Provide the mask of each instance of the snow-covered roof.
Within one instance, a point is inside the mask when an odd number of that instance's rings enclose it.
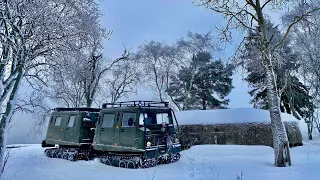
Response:
[[[259,123],[270,122],[270,115],[268,110],[264,110],[253,108],[241,108],[237,109],[230,109],[208,110],[197,110],[183,111],[175,112],[179,125],[200,124],[220,124],[243,123]],[[289,114],[281,113],[282,121],[289,121],[300,122],[295,117]]]

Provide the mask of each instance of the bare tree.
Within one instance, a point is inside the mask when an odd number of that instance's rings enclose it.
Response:
[[[48,96],[52,99],[57,101],[58,103],[67,107],[79,107],[83,106],[87,107],[91,107],[100,89],[105,87],[100,87],[101,81],[106,75],[112,71],[112,67],[118,63],[123,60],[127,60],[129,55],[129,51],[125,50],[123,55],[119,58],[113,60],[103,58],[102,54],[97,54],[93,50],[90,54],[82,53],[72,54],[72,56],[64,56],[70,60],[63,63],[59,63],[56,67],[52,69],[52,83],[50,87],[47,91]]]
[[[46,95],[43,90],[35,89],[31,91],[33,92],[24,92],[26,93],[19,92],[18,95],[16,105],[13,114],[17,112],[22,113],[28,114],[32,115],[33,120],[31,120],[32,126],[30,129],[30,134],[40,137],[45,132],[45,128],[47,127],[48,120],[51,116],[52,111],[54,110],[55,106],[51,101]],[[10,122],[10,126],[14,125],[14,121],[11,121],[14,119],[10,119],[9,124]]]
[[[74,0],[50,0],[46,1],[38,0],[1,0],[0,3],[0,68],[0,101],[1,105],[0,140],[1,144],[0,151],[0,165],[2,169],[6,142],[6,134],[7,127],[15,108],[18,90],[24,78],[28,78],[45,83],[48,68],[56,64],[56,61],[62,57],[73,48],[69,42],[76,42],[80,44],[87,41],[87,32],[90,22],[90,18],[95,19],[96,12],[99,12],[97,4],[92,0],[72,1]]]
[[[138,88],[142,86],[141,79],[141,72],[139,68],[139,64],[134,60],[132,59],[130,57],[128,61],[122,61],[114,65],[114,66],[108,73],[105,78],[102,79],[102,81],[103,87],[102,85],[97,99],[101,99],[99,100],[101,101],[97,100],[97,101],[99,105],[104,102],[108,102],[113,103],[124,97],[128,97],[129,94],[136,93]]]
[[[267,0],[263,1],[259,0],[245,0],[241,1],[235,0],[199,0],[197,4],[220,14],[224,15],[227,22],[226,27],[221,31],[222,39],[229,40],[232,28],[241,28],[244,30],[252,30],[255,25],[259,27],[260,34],[255,37],[259,42],[259,51],[264,68],[263,70],[265,74],[265,82],[264,84],[267,89],[267,93],[268,105],[270,113],[274,145],[274,154],[275,166],[281,167],[291,163],[288,139],[284,125],[281,118],[279,91],[280,90],[276,85],[276,79],[272,62],[275,50],[281,45],[288,35],[292,27],[312,12],[318,10],[318,8],[313,9],[310,11],[302,14],[293,19],[286,29],[284,35],[280,41],[274,45],[270,45],[269,41],[273,38],[267,35],[265,12],[267,8],[275,8],[283,6],[286,2],[279,0]]]
[[[148,41],[143,44],[139,46],[137,54],[135,55],[135,59],[139,61],[139,64],[141,64],[143,73],[142,73],[145,78],[146,84],[148,87],[152,87],[155,91],[160,101],[164,101],[166,99],[166,95],[165,91],[168,86],[170,75],[174,72],[177,67],[179,58],[177,54],[178,54],[178,49],[174,46],[170,46],[162,42],[158,42],[151,40],[153,41]]]
[[[310,94],[313,98],[313,104],[315,104],[319,110],[320,102],[320,81],[319,83],[320,75],[319,71],[320,65],[320,54],[319,50],[320,46],[320,42],[318,37],[320,36],[320,28],[319,30],[320,22],[320,11],[316,11],[311,14],[313,15],[307,17],[302,21],[298,22],[292,29],[292,36],[295,40],[294,46],[296,50],[302,54],[301,63],[300,74],[303,80],[304,84],[310,88]],[[319,6],[320,0],[313,0],[307,1],[303,0],[297,4],[281,18],[284,24],[289,24],[292,18],[301,15],[299,14],[305,13]],[[304,119],[308,125],[308,133],[309,139],[312,139],[313,128],[316,128],[320,133],[319,119],[318,110],[314,111],[309,110],[310,118],[304,118]]]
[[[124,52],[120,57],[115,59],[105,58],[102,53],[103,47],[103,42],[104,38],[108,38],[112,35],[112,31],[107,31],[100,26],[99,11],[92,12],[90,16],[86,17],[87,23],[90,22],[90,26],[84,24],[86,32],[86,41],[79,40],[68,42],[71,48],[70,51],[66,52],[64,57],[59,59],[54,66],[54,68],[49,69],[50,73],[49,74],[50,81],[53,82],[47,90],[47,93],[50,98],[56,101],[61,105],[69,107],[79,107],[83,106],[87,107],[91,107],[100,89],[100,82],[109,71],[111,71],[112,67],[120,61],[128,59],[129,53],[125,47]]]

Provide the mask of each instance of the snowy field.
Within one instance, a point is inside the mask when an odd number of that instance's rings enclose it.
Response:
[[[311,143],[305,143],[304,146],[292,148],[291,151],[293,164],[291,167],[279,168],[273,166],[273,149],[265,146],[249,146],[227,145],[207,145],[195,146],[188,150],[182,152],[182,158],[176,163],[165,165],[160,165],[156,167],[147,169],[125,169],[114,167],[104,165],[97,161],[83,161],[71,162],[61,159],[51,159],[46,157],[43,153],[44,149],[38,144],[17,148],[11,149],[11,156],[9,160],[3,177],[6,180],[100,180],[121,180],[125,179],[136,180],[152,179],[157,180],[199,179],[206,180],[238,180],[237,176],[242,174],[242,180],[300,180],[304,179],[311,180],[317,180],[320,176],[320,144],[318,140]]]
[[[3,176],[4,180],[123,180],[127,179],[134,180],[187,180],[191,179],[208,180],[303,180],[318,180],[320,176],[320,137],[318,140],[308,141],[304,141],[304,145],[299,147],[291,148],[292,166],[281,168],[273,166],[273,148],[264,146],[225,145],[205,145],[195,146],[188,150],[183,151],[180,161],[172,164],[158,166],[153,168],[143,169],[125,169],[108,166],[101,164],[98,160],[92,161],[82,161],[72,162],[61,159],[53,159],[47,158],[44,154],[40,144],[25,144],[24,147],[10,149],[10,157]],[[188,111],[181,113],[177,113],[180,124],[198,124],[221,123],[230,122],[234,123],[249,122],[270,122],[268,111],[252,109],[235,109],[233,110],[205,111]],[[303,139],[307,140],[307,128],[305,122],[300,120],[299,125],[303,135]],[[298,121],[290,115],[282,114],[284,121]]]

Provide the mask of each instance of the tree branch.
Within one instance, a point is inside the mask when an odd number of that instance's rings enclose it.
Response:
[[[285,40],[289,33],[291,29],[295,24],[299,22],[305,18],[305,16],[308,16],[309,14],[318,10],[320,10],[320,7],[316,8],[300,16],[296,16],[295,18],[297,19],[289,25],[285,33],[285,34],[278,44],[276,44],[271,50],[273,53],[274,51],[274,50],[280,46]]]
[[[272,0],[268,0],[262,5],[261,10],[263,10],[265,6],[269,4]]]

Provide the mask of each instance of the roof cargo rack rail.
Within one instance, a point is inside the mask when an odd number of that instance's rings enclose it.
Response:
[[[170,102],[158,101],[144,101],[138,100],[140,101],[128,101],[120,102],[110,103],[106,103],[102,104],[102,108],[106,108],[123,107],[168,107],[169,103]]]
[[[53,109],[58,112],[67,111],[85,111],[94,112],[98,112],[102,109],[98,108],[92,108],[82,107],[74,108],[70,108],[56,107],[58,108]]]

